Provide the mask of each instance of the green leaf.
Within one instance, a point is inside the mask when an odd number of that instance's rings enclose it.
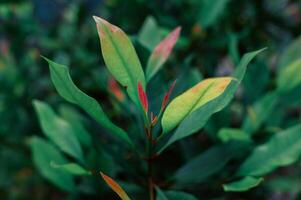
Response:
[[[147,82],[159,71],[165,62],[166,62],[172,51],[174,46],[176,43],[180,34],[181,29],[182,28],[178,27],[172,31],[166,38],[157,45],[150,56],[150,57],[147,64],[146,72]]]
[[[201,4],[199,20],[198,20],[202,28],[206,28],[209,27],[214,24],[224,11],[225,11],[227,4],[230,0],[213,0],[215,1],[209,0],[201,0]]]
[[[82,167],[79,165],[75,163],[61,164],[57,164],[56,162],[52,161],[51,164],[52,167],[58,169],[62,170],[73,175],[91,175],[91,172],[86,170]]]
[[[273,92],[268,93],[256,102],[253,106],[248,108],[248,115],[246,119],[244,120],[243,125],[243,130],[249,134],[253,134],[269,117],[272,112],[275,108],[278,102],[278,98],[279,96],[277,92],[271,91]]]
[[[204,152],[192,159],[187,163],[179,169],[177,171],[173,177],[173,180],[175,180],[175,186],[183,187],[184,186],[193,184],[200,183],[204,181],[211,176],[215,174],[219,171],[234,157],[244,150],[249,147],[249,143],[243,142],[230,142],[219,146],[215,146]]]
[[[171,102],[167,107],[163,115],[161,123],[162,123],[163,134],[167,133],[177,126],[183,119],[194,111],[203,106],[208,102],[209,102],[221,95],[229,84],[233,78],[227,77],[221,77],[219,78],[214,78],[206,79],[197,84],[188,90],[171,101]]]
[[[301,36],[300,36],[292,42],[285,50],[282,54],[281,52],[281,57],[279,59],[279,65],[278,67],[280,70],[284,68],[292,63],[297,60],[301,58],[301,53],[300,55],[301,49]]]
[[[170,145],[176,141],[186,137],[194,133],[203,127],[209,118],[215,113],[221,110],[229,104],[235,93],[240,83],[244,76],[247,66],[254,57],[265,49],[263,49],[256,51],[245,54],[238,65],[232,76],[235,78],[235,81],[232,81],[222,95],[207,103],[190,114],[184,119],[167,142],[159,151],[159,154]]]
[[[127,88],[127,91],[130,97],[136,104],[136,105],[140,105],[138,98],[137,86],[140,81],[145,90],[145,76],[138,57],[134,48],[130,40],[127,36],[121,29],[114,25],[113,25],[101,18],[94,16],[94,19],[97,25],[98,32],[100,40],[102,53],[105,63],[108,69],[118,82],[122,85]]]
[[[240,176],[260,176],[270,172],[276,168],[289,165],[297,161],[301,153],[301,124],[300,124],[278,133],[274,136],[266,143],[255,148],[252,153],[243,163],[240,167],[237,174]]]
[[[150,16],[148,16],[145,20],[138,34],[138,41],[146,48],[151,52],[155,47],[161,40],[163,37],[163,32],[158,25],[154,17]]]
[[[50,161],[54,161],[58,163],[66,163],[67,161],[53,145],[43,139],[34,136],[30,140],[30,146],[34,163],[37,168],[41,174],[41,175],[54,184],[63,190],[69,192],[75,191],[75,184],[74,182],[71,174],[55,169],[50,166]]]
[[[197,198],[190,194],[184,192],[176,191],[167,191],[163,192],[160,188],[156,187],[157,196],[156,200],[197,200]]]
[[[288,92],[295,88],[301,84],[301,59],[299,59],[295,61],[281,70],[277,78],[277,89],[282,92]]]
[[[83,124],[83,122],[79,113],[74,109],[68,106],[61,106],[59,110],[62,117],[71,124],[72,124],[75,134],[81,144],[87,147],[90,147],[92,144],[92,139],[89,132],[86,129]]]
[[[248,176],[237,181],[226,184],[223,185],[223,187],[224,191],[229,192],[243,192],[248,191],[248,190],[257,186],[263,181],[263,178],[258,178],[254,177]]]
[[[74,132],[73,126],[68,123],[68,122],[61,118],[57,116],[51,108],[46,103],[36,100],[33,103],[33,104],[38,116],[40,124],[44,134],[59,147],[62,151],[71,156],[82,162],[84,161],[83,157],[83,153],[80,145]]]
[[[67,67],[63,65],[58,64],[46,58],[45,59],[49,64],[51,76],[52,81],[55,87],[58,92],[63,98],[69,102],[77,105],[81,107],[85,111],[89,114],[99,123],[118,138],[122,139],[125,142],[131,146],[133,145],[131,141],[126,132],[111,122],[107,116],[103,111],[101,107],[96,100],[82,92],[81,90],[76,87],[71,78]]]
[[[250,141],[251,140],[250,135],[243,131],[239,129],[231,128],[222,128],[218,133],[218,137],[221,141],[225,143],[226,142],[233,140],[248,141]]]

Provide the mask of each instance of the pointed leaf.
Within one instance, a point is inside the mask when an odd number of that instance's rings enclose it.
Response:
[[[244,178],[237,181],[225,184],[223,186],[224,191],[229,192],[244,192],[249,190],[259,185],[263,180],[263,178],[259,178],[248,176],[246,177],[244,177]]]
[[[171,102],[167,107],[163,115],[162,119],[162,123],[163,133],[167,133],[177,126],[183,119],[194,111],[201,107],[208,102],[216,98],[224,92],[226,87],[228,86],[232,79],[233,78],[227,77],[222,77],[220,78],[212,78],[202,81],[171,101]]]
[[[148,113],[148,101],[147,96],[140,82],[138,82],[138,92],[140,103],[141,104],[143,108],[145,113]]]
[[[282,131],[274,136],[266,143],[259,146],[254,149],[252,153],[243,163],[240,167],[238,171],[238,176],[260,176],[270,172],[276,168],[289,165],[297,161],[301,154],[301,124],[292,127],[286,130]]]
[[[97,25],[98,32],[100,40],[102,53],[105,63],[108,69],[117,81],[122,85],[127,88],[127,91],[131,99],[139,106],[138,96],[136,88],[139,80],[144,88],[145,86],[145,77],[139,59],[133,46],[130,40],[127,36],[121,29],[114,25],[108,22],[101,18],[94,16],[94,19]]]
[[[40,124],[44,134],[59,147],[62,151],[71,156],[77,159],[81,162],[83,162],[83,153],[80,145],[73,128],[68,122],[61,118],[57,116],[51,108],[46,103],[36,100],[33,103],[39,119]]]
[[[100,173],[101,175],[104,180],[113,191],[117,193],[119,197],[123,200],[131,200],[124,190],[122,189],[120,185],[111,178],[103,173],[101,171]]]
[[[101,107],[95,99],[83,93],[80,89],[76,87],[71,78],[67,67],[63,65],[58,64],[46,58],[45,59],[49,64],[51,76],[52,81],[55,87],[58,92],[63,98],[69,102],[77,105],[81,107],[85,111],[89,114],[99,123],[105,128],[117,137],[121,139],[128,144],[132,146],[133,145],[131,141],[126,132],[111,122],[107,116],[103,111]]]
[[[56,148],[50,143],[45,140],[38,137],[32,137],[30,140],[30,146],[34,163],[38,170],[42,175],[43,176],[51,182],[63,190],[68,192],[72,192],[75,191],[75,184],[71,174],[55,169],[50,166],[50,162],[53,161],[60,163],[64,163],[67,162],[67,161]]]
[[[91,175],[91,172],[86,170],[82,167],[79,165],[75,163],[62,164],[58,164],[57,162],[52,161],[51,164],[52,167],[58,169],[62,170],[69,173],[73,175]]]
[[[177,80],[175,80],[170,87],[168,91],[165,95],[162,102],[161,106],[161,110],[160,108],[161,112],[166,106],[168,102],[170,96],[172,92]]]
[[[170,145],[176,141],[183,138],[188,136],[194,133],[203,127],[209,118],[215,113],[226,107],[233,97],[237,89],[245,74],[246,68],[250,61],[258,54],[265,49],[260,50],[256,51],[245,54],[238,65],[232,76],[235,78],[235,81],[231,81],[231,82],[227,88],[223,93],[223,94],[202,106],[187,116],[181,123],[173,134],[168,140],[166,144],[159,150],[159,154]]]
[[[159,71],[162,66],[166,61],[171,53],[173,48],[177,41],[180,34],[181,29],[182,28],[178,27],[172,31],[163,41],[158,44],[152,53],[148,61],[146,72],[147,81],[148,81]]]

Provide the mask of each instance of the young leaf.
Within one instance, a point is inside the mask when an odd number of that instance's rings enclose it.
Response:
[[[120,187],[120,185],[111,178],[103,173],[101,171],[100,173],[101,175],[104,180],[111,189],[123,200],[131,200],[124,190]]]
[[[86,170],[82,167],[79,165],[75,163],[61,164],[57,164],[56,162],[52,161],[51,164],[52,167],[55,168],[60,169],[73,175],[79,175],[77,176],[84,175],[91,175],[91,172]]]
[[[163,111],[167,104],[170,96],[176,83],[176,80],[175,80],[170,87],[168,91],[165,95],[162,102],[160,111]]]
[[[208,102],[216,98],[224,92],[226,87],[228,86],[232,79],[233,78],[227,77],[223,77],[219,78],[212,78],[202,81],[171,101],[171,102],[167,107],[164,113],[161,121],[164,134],[170,131],[174,128],[188,115]]]
[[[140,80],[141,83],[144,89],[145,87],[145,77],[139,59],[133,46],[130,40],[127,36],[121,29],[114,25],[113,25],[101,18],[94,16],[94,19],[96,23],[101,45],[102,54],[106,65],[108,69],[117,81],[122,85],[127,88],[127,91],[131,99],[138,105],[139,105],[137,90],[137,85]]]
[[[81,107],[85,111],[89,114],[99,123],[118,138],[122,139],[127,145],[133,146],[133,144],[126,132],[111,122],[107,116],[103,111],[101,107],[95,99],[83,93],[80,89],[76,87],[71,78],[67,67],[63,65],[58,64],[46,58],[45,59],[49,64],[51,76],[52,81],[55,87],[58,92],[63,98],[69,102],[77,105]]]
[[[277,89],[282,92],[288,92],[296,87],[301,84],[301,59],[299,59],[295,61],[281,70],[277,79]]]
[[[66,163],[67,161],[56,148],[50,143],[43,139],[34,136],[30,140],[30,146],[34,163],[38,170],[42,175],[43,176],[51,182],[63,190],[68,192],[72,192],[75,191],[75,184],[71,174],[55,169],[50,166],[50,161],[54,161],[58,163]]]
[[[301,154],[301,124],[300,124],[293,127],[283,131],[279,133],[274,136],[265,144],[259,146],[254,149],[252,153],[243,163],[240,167],[237,174],[240,176],[260,176],[270,172],[276,168],[289,165],[293,163],[298,159]]]
[[[81,162],[83,162],[83,153],[80,145],[73,128],[68,122],[61,118],[57,116],[51,108],[51,107],[46,104],[46,103],[36,100],[33,103],[34,106],[38,116],[40,124],[44,134],[59,147],[62,151],[75,158]]]
[[[146,78],[148,82],[160,69],[164,63],[165,63],[169,56],[172,51],[173,48],[177,41],[180,34],[181,29],[182,28],[178,27],[172,31],[165,39],[156,46],[149,59],[147,64],[146,73]]]
[[[173,134],[168,140],[166,144],[159,150],[159,154],[170,145],[176,141],[183,138],[188,136],[194,133],[203,127],[209,118],[215,113],[223,109],[230,102],[234,95],[238,87],[244,76],[247,66],[252,59],[258,54],[265,49],[261,49],[256,51],[245,54],[238,65],[232,76],[235,78],[235,81],[231,81],[231,82],[227,88],[223,93],[223,94],[218,97],[207,103],[190,114],[184,119]]]
[[[143,109],[145,113],[148,113],[148,101],[147,96],[140,82],[138,82],[138,92],[140,103],[141,104]]]
[[[244,178],[237,181],[225,184],[223,186],[224,191],[229,192],[244,192],[250,190],[250,189],[255,187],[259,185],[263,180],[263,178],[259,178],[248,176],[246,177],[244,177]]]
[[[160,188],[156,187],[157,196],[156,200],[197,200],[197,198],[190,194],[184,192],[178,191],[165,191],[163,192]]]
[[[203,182],[204,181],[211,176],[215,174],[223,168],[230,160],[249,147],[249,142],[235,142],[233,141],[219,146],[215,146],[204,152],[192,159],[187,163],[183,166],[178,169],[172,179],[175,180],[175,185],[179,187]]]

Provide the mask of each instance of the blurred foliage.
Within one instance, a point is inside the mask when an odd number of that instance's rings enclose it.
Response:
[[[84,199],[98,199],[100,194],[106,199],[115,199],[99,177],[83,177],[75,190],[69,174],[56,177],[55,169],[48,167],[42,151],[48,152],[47,156],[65,160],[49,141],[31,135],[42,135],[32,104],[33,99],[43,100],[51,105],[66,123],[76,125],[77,136],[91,168],[100,169],[120,179],[139,183],[140,178],[135,176],[135,170],[142,170],[138,167],[129,170],[129,164],[137,164],[136,159],[132,163],[122,162],[125,155],[111,155],[118,149],[118,145],[113,145],[112,140],[102,133],[103,129],[79,111],[69,105],[57,94],[50,80],[47,64],[40,56],[44,55],[59,63],[69,66],[71,75],[76,85],[88,94],[101,102],[105,111],[118,125],[131,129],[129,121],[136,120],[132,110],[123,103],[108,89],[110,76],[103,63],[97,33],[92,15],[100,16],[121,27],[125,32],[129,33],[144,67],[151,51],[161,39],[176,26],[182,26],[182,33],[176,48],[162,70],[151,82],[149,90],[149,98],[154,100],[150,107],[158,107],[162,96],[172,81],[178,77],[178,82],[173,96],[176,96],[205,77],[230,75],[243,53],[264,47],[269,48],[250,65],[243,82],[232,103],[223,110],[212,117],[200,133],[181,141],[176,148],[172,148],[161,156],[159,161],[162,167],[159,177],[165,178],[178,169],[182,163],[202,155],[202,165],[213,163],[219,173],[210,173],[201,177],[208,182],[199,182],[196,187],[185,188],[201,199],[296,199],[301,198],[300,182],[301,180],[299,155],[291,154],[288,149],[289,158],[293,157],[294,165],[278,169],[268,175],[260,186],[246,193],[224,193],[221,185],[230,182],[227,178],[247,156],[257,154],[262,146],[283,145],[283,150],[290,145],[278,141],[287,128],[300,123],[301,88],[300,83],[300,68],[294,69],[295,63],[300,63],[301,3],[297,0],[240,0],[151,0],[72,0],[2,0],[0,6],[0,79],[0,199]],[[207,159],[216,156],[222,157],[226,142],[233,139],[252,142],[251,147],[241,150],[245,157],[238,156],[216,163]],[[66,193],[41,177],[64,178],[65,184],[60,187],[73,192]],[[141,199],[141,188],[135,184],[124,183],[125,190]],[[128,169],[132,179],[123,174],[121,168]],[[165,196],[171,196],[173,191],[169,191]],[[29,145],[33,151],[33,159],[30,152]],[[41,163],[36,167],[32,162]],[[225,148],[232,152],[238,150]],[[135,119],[127,118],[128,114]],[[291,140],[298,142],[300,138]],[[86,144],[92,144],[93,148]]]

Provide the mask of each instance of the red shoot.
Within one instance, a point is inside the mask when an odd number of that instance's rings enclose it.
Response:
[[[170,87],[168,91],[165,95],[162,102],[161,109],[162,111],[166,106],[167,104],[172,91],[176,83],[176,80],[175,80]]]
[[[138,83],[138,93],[140,102],[143,108],[146,113],[148,112],[148,101],[147,96],[142,86],[140,80]]]

